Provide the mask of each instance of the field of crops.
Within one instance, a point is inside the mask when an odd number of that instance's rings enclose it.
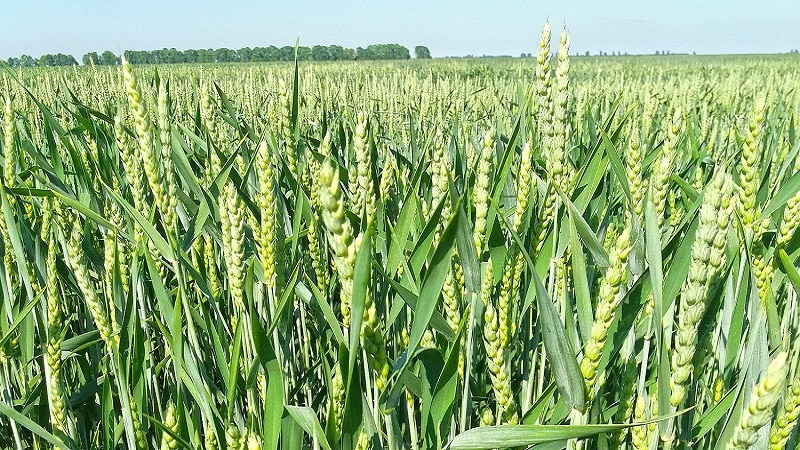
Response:
[[[2,137],[0,324],[0,449],[56,448],[349,449],[561,449],[796,449],[800,396],[798,275],[800,207],[800,56],[568,58],[569,37],[564,32],[550,53],[550,27],[545,26],[536,58],[385,62],[288,63],[3,70],[0,86]]]

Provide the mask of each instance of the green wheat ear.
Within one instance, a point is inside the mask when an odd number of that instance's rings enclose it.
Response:
[[[670,401],[674,407],[680,406],[686,398],[686,387],[693,370],[692,358],[696,350],[698,327],[706,308],[707,296],[711,285],[725,264],[725,248],[730,220],[734,205],[731,198],[733,191],[732,183],[729,176],[723,171],[719,171],[705,191],[703,204],[700,210],[698,230],[692,249],[688,278],[681,292],[672,356],[672,374],[670,382],[672,390]]]
[[[338,165],[330,158],[330,134],[326,134],[322,142],[320,152],[326,156],[321,168],[316,186],[322,209],[322,216],[326,229],[327,239],[332,252],[341,287],[340,306],[342,318],[342,322],[346,325],[350,323],[349,315],[356,254],[356,243],[353,229],[345,212],[345,202],[339,179]]]
[[[726,448],[747,450],[756,442],[759,429],[768,423],[773,416],[773,409],[780,398],[788,369],[786,352],[781,352],[771,361],[760,381],[752,390],[749,402],[742,414],[735,430],[733,438]]]

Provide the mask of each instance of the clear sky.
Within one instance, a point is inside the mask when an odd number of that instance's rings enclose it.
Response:
[[[127,49],[144,50],[174,47],[178,49],[293,45],[298,36],[302,45],[333,44],[354,47],[377,43],[400,43],[412,49],[416,45],[427,45],[434,57],[467,55],[535,53],[541,26],[548,19],[556,32],[566,24],[572,36],[572,53],[622,52],[652,54],[656,51],[711,53],[775,53],[800,48],[800,2],[783,0],[633,1],[605,0],[584,1],[434,0],[379,1],[314,0],[310,1],[132,0],[0,0],[0,58],[29,54],[35,57],[45,53],[70,53],[78,59],[86,52],[110,50],[118,54]]]

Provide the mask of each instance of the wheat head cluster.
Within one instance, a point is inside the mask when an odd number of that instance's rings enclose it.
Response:
[[[563,28],[556,44],[546,23],[534,58],[413,61],[140,66],[4,69],[0,75],[0,159],[0,449],[498,449],[797,449],[800,409],[800,272],[800,144],[800,60],[795,56],[570,57],[570,36]]]

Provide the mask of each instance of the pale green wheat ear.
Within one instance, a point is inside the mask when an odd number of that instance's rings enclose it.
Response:
[[[670,399],[671,404],[676,407],[682,404],[686,395],[686,388],[693,369],[692,359],[696,350],[698,327],[705,311],[708,293],[711,285],[725,264],[725,247],[730,220],[734,205],[731,200],[733,189],[732,182],[726,172],[721,171],[716,174],[711,183],[706,189],[704,201],[699,213],[699,223],[695,240],[692,246],[689,274],[680,294],[672,357],[672,372],[670,381],[672,392]]]
[[[568,157],[570,130],[570,124],[567,116],[570,94],[569,89],[569,75],[570,65],[569,56],[570,38],[565,26],[560,36],[555,74],[555,88],[552,93],[552,144],[548,153],[548,168],[556,184],[562,191],[569,193],[569,188],[572,181],[574,171]]]
[[[163,167],[163,157],[156,152],[150,117],[148,113],[141,89],[130,64],[123,57],[122,64],[122,70],[128,99],[128,103],[133,114],[134,124],[138,145],[138,156],[141,161],[148,183],[159,211],[164,219],[169,233],[173,233],[175,220],[174,209],[176,202],[174,191],[174,182],[170,187],[165,180],[164,170],[172,166]],[[161,106],[166,109],[166,94],[160,103],[165,103]],[[166,117],[166,111],[162,114]]]
[[[620,234],[609,255],[609,266],[600,283],[599,296],[590,337],[584,348],[584,356],[581,362],[580,367],[589,392],[593,391],[597,380],[599,363],[608,337],[608,331],[612,324],[622,297],[620,291],[626,280],[627,268],[627,260],[631,250],[631,228],[629,224]]]
[[[674,171],[677,147],[681,138],[681,134],[683,121],[682,111],[679,106],[674,111],[667,125],[667,135],[662,147],[660,156],[654,163],[651,170],[650,181],[650,185],[652,189],[652,196],[658,216],[659,226],[663,225],[666,219],[665,213],[670,189],[671,178]]]
[[[764,120],[765,98],[761,97],[757,101],[754,107],[752,119],[748,126],[743,145],[738,211],[742,221],[742,225],[746,230],[757,231],[755,222],[757,213],[755,209],[757,192],[761,183],[759,175],[759,161],[763,154],[759,151],[761,134]]]
[[[787,388],[782,407],[779,410],[778,414],[771,428],[769,440],[769,450],[783,450],[797,425],[800,414],[800,380],[796,379]]]
[[[490,186],[495,143],[493,130],[488,130],[484,136],[480,156],[480,161],[477,171],[475,185],[473,192],[473,201],[475,208],[475,215],[473,239],[478,255],[482,253],[486,230],[490,192],[489,193]]]
[[[79,219],[75,219],[72,224],[72,231],[67,243],[67,255],[76,281],[100,335],[110,354],[114,354],[118,350],[119,336],[112,327],[106,305],[100,298],[85,262],[85,256],[81,246],[84,236],[83,227]]]
[[[641,147],[641,138],[638,128],[634,128],[627,149],[625,159],[625,164],[627,181],[630,189],[633,202],[633,209],[639,222],[643,224],[643,219],[644,199],[647,188],[646,181],[642,178],[643,164],[643,155]]]
[[[758,438],[758,431],[772,419],[774,408],[781,396],[788,369],[787,352],[781,352],[771,361],[759,383],[753,387],[749,402],[742,414],[735,430],[733,438],[728,444],[727,449],[745,450],[750,448]]]
[[[787,203],[783,213],[783,217],[779,228],[778,239],[778,246],[782,247],[789,243],[793,237],[800,223],[800,192],[797,192],[791,197]],[[800,154],[797,155],[794,165],[795,172],[800,172]]]
[[[349,324],[350,301],[352,296],[353,280],[356,255],[356,246],[354,232],[345,211],[345,202],[343,192],[340,184],[338,166],[330,155],[330,135],[326,134],[322,142],[320,152],[327,157],[322,165],[316,185],[319,192],[319,197],[322,208],[322,216],[326,229],[327,239],[334,257],[334,261],[339,277],[341,288],[340,306],[344,325]]]
[[[257,176],[259,184],[259,189],[256,201],[261,212],[261,217],[256,240],[260,259],[264,270],[264,276],[267,287],[271,290],[275,288],[276,270],[276,259],[275,255],[276,235],[278,225],[279,211],[276,204],[275,194],[276,190],[273,158],[267,142],[263,141],[258,145],[256,160]]]
[[[353,136],[353,150],[355,158],[355,164],[351,165],[351,169],[355,169],[355,177],[351,182],[351,211],[357,215],[361,216],[363,211],[365,221],[370,223],[374,220],[374,216],[376,201],[373,183],[372,174],[373,163],[370,152],[367,131],[368,118],[362,111],[357,116],[357,120]]]
[[[549,22],[546,22],[542,30],[538,47],[536,73],[537,81],[537,105],[541,120],[540,125],[545,125],[541,128],[542,136],[546,136],[550,134],[552,125],[550,111],[552,99],[551,95],[552,79],[550,60],[550,50],[551,28]]]
[[[16,151],[15,142],[16,124],[10,94],[6,94],[4,104],[3,126],[4,140],[4,149],[3,156],[4,160],[3,173],[3,180],[5,185],[9,187],[13,187],[16,174],[16,170],[18,155]]]

